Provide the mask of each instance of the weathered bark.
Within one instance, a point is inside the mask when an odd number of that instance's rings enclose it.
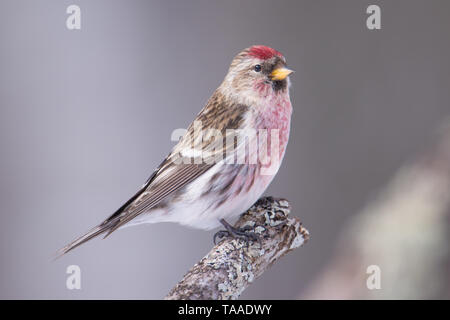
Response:
[[[296,217],[289,217],[290,206],[287,200],[269,197],[261,199],[237,220],[235,227],[251,227],[251,231],[255,232],[259,237],[261,241],[251,241],[247,243],[239,239],[226,238],[218,244],[186,274],[182,280],[171,290],[165,299],[187,299],[191,300],[202,299],[212,299],[216,300],[237,299],[240,295],[249,285],[282,256],[296,248],[302,246],[309,238],[309,234]]]

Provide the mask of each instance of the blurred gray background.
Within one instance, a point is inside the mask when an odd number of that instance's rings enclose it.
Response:
[[[213,233],[190,229],[173,224],[146,225],[120,230],[106,240],[94,240],[54,262],[51,257],[55,251],[111,214],[138,189],[172,147],[170,135],[175,128],[186,128],[222,80],[234,55],[251,44],[265,44],[280,50],[296,72],[292,78],[291,95],[294,109],[290,141],[282,168],[265,194],[287,198],[312,235],[309,244],[285,257],[244,292],[242,299],[286,299],[298,297],[328,262],[340,229],[346,221],[367,203],[403,163],[426,147],[440,121],[450,113],[450,1],[430,1],[330,1],[118,1],[33,1],[1,0],[0,10],[0,298],[54,298],[69,299],[114,298],[161,299],[211,247]],[[368,4],[379,4],[382,10],[382,30],[372,32],[365,27]],[[82,273],[82,289],[69,291],[66,287],[66,267],[72,264],[80,265]],[[71,3],[81,6],[81,30],[71,31],[66,28],[66,9]]]

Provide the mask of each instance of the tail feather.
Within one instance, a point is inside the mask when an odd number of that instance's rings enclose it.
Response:
[[[75,248],[88,241],[106,232],[105,238],[120,227],[120,221],[121,217],[128,207],[132,203],[146,190],[156,176],[159,169],[159,166],[153,173],[147,181],[136,194],[132,197],[110,216],[103,222],[89,231],[85,234],[68,244],[64,247],[57,251],[55,259],[56,259],[67,253]]]
[[[59,250],[57,251],[55,259],[58,258],[72,250],[84,243],[94,238],[107,231],[111,228],[113,227],[114,223],[113,224],[112,221],[110,222],[103,223],[93,228],[83,235],[74,240]]]

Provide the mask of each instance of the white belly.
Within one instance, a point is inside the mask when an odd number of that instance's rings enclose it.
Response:
[[[162,208],[154,209],[137,217],[123,227],[146,223],[169,222],[174,222],[195,228],[209,230],[220,226],[219,220],[223,218],[231,221],[244,212],[261,197],[273,178],[276,172],[272,175],[257,175],[253,184],[247,191],[247,186],[250,182],[250,180],[241,181],[237,180],[227,194],[219,196],[217,191],[213,191],[205,195],[204,192],[206,187],[210,186],[211,177],[220,170],[223,171],[224,167],[220,164],[217,164],[190,184],[181,196],[176,197],[177,201],[171,201],[167,208],[161,209]],[[244,183],[241,193],[236,193],[242,183]],[[224,200],[220,205],[218,203]]]

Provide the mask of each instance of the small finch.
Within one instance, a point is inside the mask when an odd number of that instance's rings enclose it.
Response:
[[[226,220],[236,218],[254,204],[269,185],[279,168],[285,152],[289,136],[292,109],[289,93],[290,82],[288,76],[293,72],[286,67],[286,60],[280,52],[266,46],[258,45],[243,50],[233,60],[223,82],[215,91],[207,103],[170,153],[136,194],[125,203],[111,216],[85,234],[59,250],[60,256],[100,234],[107,236],[119,228],[145,223],[168,222],[176,222],[191,227],[208,230],[224,225],[227,231],[221,231],[220,236],[251,237],[246,231],[233,228]]]

